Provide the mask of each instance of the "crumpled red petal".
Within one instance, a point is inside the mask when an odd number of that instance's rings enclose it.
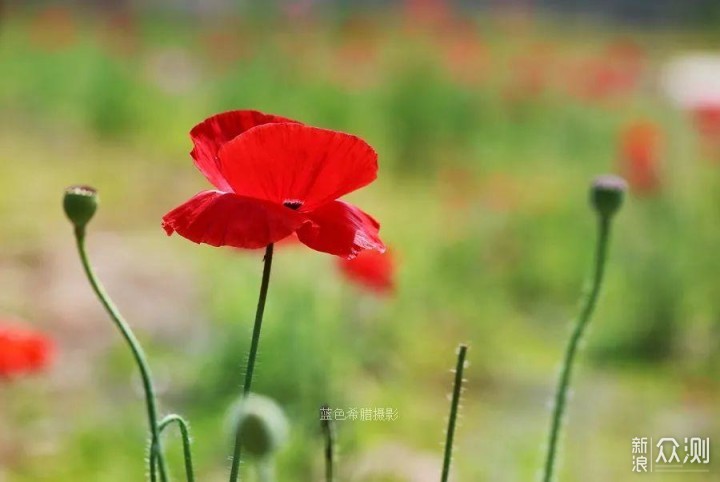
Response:
[[[385,246],[379,237],[378,233],[380,226],[378,222],[369,215],[353,205],[340,201],[334,201],[306,214],[315,224],[304,226],[297,231],[298,238],[304,244],[313,249],[350,259],[354,258],[360,251],[370,249],[380,252],[385,252]]]
[[[197,167],[216,188],[225,192],[231,192],[232,190],[219,169],[218,152],[221,146],[251,128],[268,123],[297,122],[283,117],[252,110],[236,110],[218,114],[207,119],[193,128],[190,133],[194,146],[190,154],[193,158]]]
[[[307,216],[277,204],[218,191],[205,191],[198,194],[185,203],[172,210],[164,216],[162,225],[169,236],[174,232],[196,243],[202,243],[214,246],[229,246],[250,249],[261,248],[284,238],[306,224],[313,224]]]
[[[260,125],[221,146],[219,153],[221,169],[227,181],[237,194],[279,203],[299,204],[298,211],[309,212],[372,182],[377,176],[377,154],[364,140],[348,134],[298,124],[284,123]]]

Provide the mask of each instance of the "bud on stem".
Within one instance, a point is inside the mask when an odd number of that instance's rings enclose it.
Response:
[[[236,407],[233,416],[233,426],[237,431],[236,435],[243,449],[252,456],[258,459],[265,459],[270,457],[285,443],[288,433],[288,424],[285,414],[277,403],[269,398],[254,394],[250,394],[241,398]]]
[[[66,215],[75,227],[78,234],[84,233],[85,227],[93,217],[97,209],[98,203],[98,197],[96,189],[89,186],[78,185],[69,187],[65,191],[63,201],[64,210]]]
[[[590,191],[590,200],[593,207],[599,215],[598,230],[594,268],[589,288],[585,295],[581,308],[565,352],[557,389],[555,396],[543,477],[543,482],[552,482],[553,480],[557,448],[560,436],[562,419],[564,414],[571,382],[572,371],[581,340],[594,311],[603,281],[612,217],[621,207],[627,183],[620,177],[608,175],[595,178]]]
[[[620,208],[623,202],[625,192],[627,188],[627,183],[623,178],[612,175],[604,175],[596,178],[592,184],[590,194],[590,200],[593,207],[601,216],[609,218],[613,216]]]

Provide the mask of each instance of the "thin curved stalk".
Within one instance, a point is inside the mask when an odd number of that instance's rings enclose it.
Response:
[[[273,254],[273,244],[269,244],[266,249],[264,257],[264,264],[260,290],[252,336],[245,377],[243,388],[243,396],[247,396],[250,392],[256,360],[265,306],[269,285]],[[237,482],[239,475],[240,462],[241,454],[241,440],[238,432],[236,433],[234,447],[232,457],[232,463],[230,477],[230,482]]]
[[[75,235],[78,252],[85,273],[96,295],[106,311],[128,344],[140,373],[144,391],[148,421],[151,436],[150,453],[148,459],[151,481],[155,482],[157,477],[156,464],[152,462],[157,457],[157,467],[161,482],[167,482],[168,478],[165,460],[159,435],[156,397],[149,366],[141,346],[128,324],[124,319],[104,289],[101,283],[96,276],[87,255],[85,245],[85,231],[81,228],[75,228]]]
[[[583,334],[594,310],[602,283],[604,272],[610,228],[610,218],[606,216],[599,216],[598,235],[593,276],[587,292],[566,350],[556,394],[549,437],[546,461],[544,471],[543,481],[548,482],[552,480],[559,436],[567,400],[567,393],[569,389],[574,361]]]
[[[187,482],[195,482],[191,448],[191,441],[188,422],[179,415],[175,414],[170,414],[161,420],[158,427],[160,434],[171,424],[174,422],[178,424],[182,438],[186,477]]]

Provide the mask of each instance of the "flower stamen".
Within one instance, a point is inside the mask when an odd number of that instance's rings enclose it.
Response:
[[[303,201],[297,200],[285,200],[283,203],[284,206],[289,208],[293,210],[297,210],[303,205]]]

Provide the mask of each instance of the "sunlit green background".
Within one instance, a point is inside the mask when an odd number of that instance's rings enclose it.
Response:
[[[64,187],[82,182],[98,188],[103,204],[89,231],[89,248],[100,275],[146,346],[160,387],[163,412],[180,411],[190,419],[199,481],[226,481],[230,443],[225,412],[240,390],[262,264],[261,253],[197,246],[177,236],[168,239],[159,224],[163,214],[208,185],[189,159],[189,128],[211,114],[237,108],[252,108],[359,135],[378,150],[381,168],[378,181],[350,198],[382,222],[381,232],[397,263],[395,294],[379,296],[345,280],[332,257],[292,244],[277,249],[254,389],[280,401],[292,423],[292,439],[277,461],[280,481],[321,481],[322,457],[318,407],[395,408],[398,421],[339,423],[339,481],[438,481],[455,346],[468,341],[471,362],[454,460],[456,481],[535,481],[542,463],[551,396],[578,297],[592,260],[595,221],[586,201],[589,182],[597,173],[622,172],[621,133],[629,123],[651,122],[661,134],[658,187],[650,192],[632,190],[616,222],[605,291],[579,360],[563,445],[559,480],[591,482],[633,481],[631,438],[705,436],[720,444],[720,355],[720,155],[699,136],[688,115],[664,98],[658,77],[663,65],[675,55],[718,47],[717,25],[686,24],[644,25],[572,19],[530,11],[451,10],[402,7],[356,9],[297,2],[285,8],[209,12],[21,6],[5,8],[0,22],[0,319],[20,319],[49,333],[58,341],[58,356],[48,373],[0,384],[0,482],[53,481],[139,482],[144,478],[145,422],[139,382],[127,350],[85,283],[60,202]],[[630,51],[634,69],[632,84],[605,93],[602,73]],[[709,474],[644,474],[645,479],[716,481],[720,470],[715,462]],[[178,436],[169,435],[175,480],[183,479]]]

